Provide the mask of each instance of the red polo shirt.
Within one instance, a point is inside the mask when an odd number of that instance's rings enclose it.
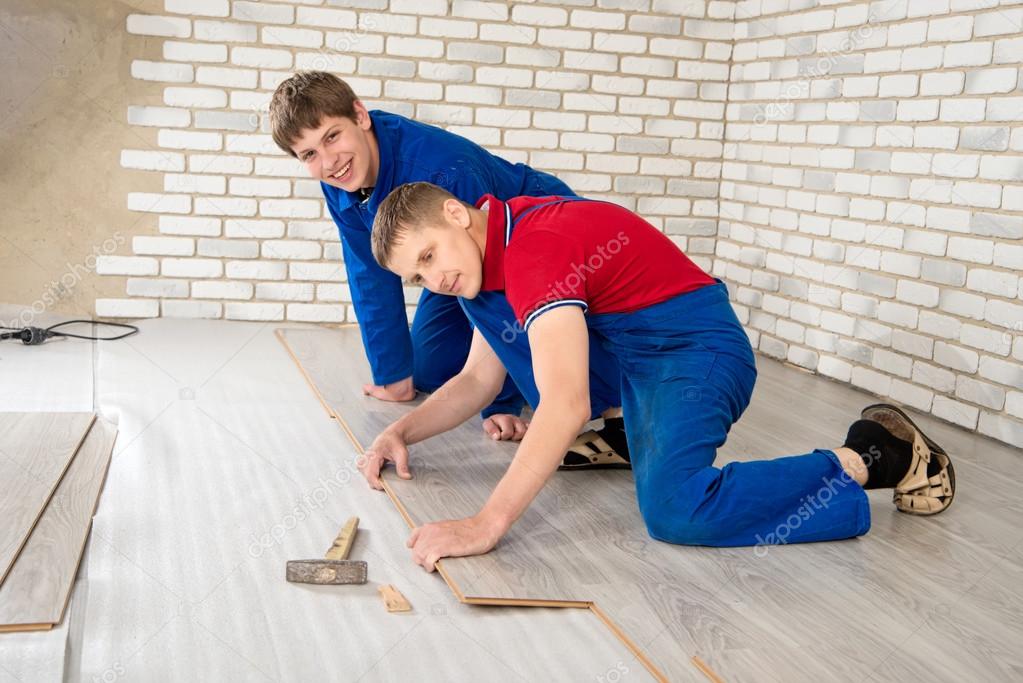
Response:
[[[541,314],[557,306],[576,305],[592,314],[625,313],[648,307],[715,281],[690,260],[666,235],[631,211],[611,203],[600,201],[568,201],[533,209],[511,230],[512,221],[529,208],[557,199],[552,197],[517,197],[504,202],[489,194],[478,200],[477,207],[489,211],[483,270],[482,291],[503,290],[524,330]]]

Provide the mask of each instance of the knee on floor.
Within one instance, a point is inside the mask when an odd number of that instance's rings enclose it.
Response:
[[[653,539],[680,545],[717,545],[733,531],[719,521],[701,518],[698,512],[685,506],[674,505],[667,502],[654,503],[641,501],[640,508],[648,533]]]

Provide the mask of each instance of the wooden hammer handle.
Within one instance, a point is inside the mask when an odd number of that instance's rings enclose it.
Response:
[[[359,521],[357,516],[350,517],[340,531],[332,546],[325,554],[325,559],[332,560],[346,560],[354,541]]]

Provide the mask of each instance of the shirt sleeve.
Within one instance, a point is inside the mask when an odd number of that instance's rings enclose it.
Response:
[[[568,305],[581,307],[585,313],[589,306],[589,301],[586,278],[592,271],[586,263],[582,247],[577,241],[552,231],[536,230],[513,238],[505,254],[505,278],[506,294],[518,320],[525,331],[542,314],[555,308]]]
[[[375,385],[386,385],[413,375],[413,354],[401,278],[378,265],[372,254],[370,232],[364,229],[347,224],[327,200],[327,207],[339,229],[348,282],[366,353]]]

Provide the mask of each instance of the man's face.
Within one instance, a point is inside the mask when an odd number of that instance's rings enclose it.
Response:
[[[470,222],[467,209],[456,200],[447,200],[442,215],[424,227],[406,232],[399,243],[394,246],[388,268],[403,278],[408,284],[424,286],[432,292],[471,299],[477,297],[482,285],[482,254],[479,246],[469,234]]]
[[[317,129],[303,129],[301,137],[291,145],[298,159],[304,163],[311,177],[315,178],[335,187],[351,192],[375,185],[379,162],[378,152],[372,136],[371,120],[367,111],[361,102],[355,102],[356,120],[340,117],[324,117]]]

